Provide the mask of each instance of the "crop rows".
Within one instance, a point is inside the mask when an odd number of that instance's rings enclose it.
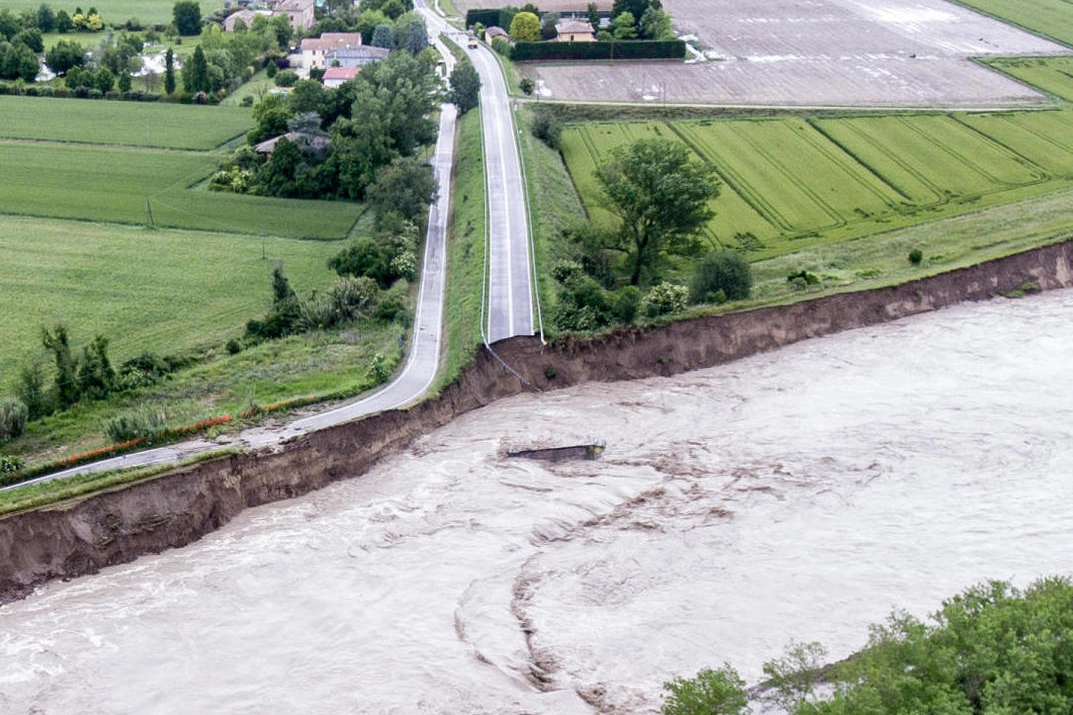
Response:
[[[0,182],[0,213],[242,233],[265,234],[299,238],[340,238],[347,235],[361,208],[350,202],[313,202],[217,193],[189,188],[208,177],[215,169],[218,156],[202,153],[40,142],[0,141],[0,164],[4,169]]]
[[[1073,46],[1073,26],[1070,22],[1071,6],[1069,0],[955,0],[959,3],[1015,24],[1039,34],[1059,41]]]
[[[986,64],[995,69],[1067,101],[1073,101],[1073,57],[1018,57],[986,60]],[[1073,3],[1070,3],[1070,12],[1073,13]]]
[[[642,136],[676,137],[685,142],[698,158],[712,165],[724,183],[708,233],[723,245],[737,245],[763,258],[796,250],[802,240],[827,242],[854,238],[944,215],[963,213],[977,205],[1001,203],[1003,196],[1041,195],[1065,186],[1073,176],[1073,112],[1064,110],[986,114],[935,114],[762,119],[652,123],[600,123],[569,126],[563,136],[563,154],[590,216],[608,226],[614,218],[600,206],[600,196],[592,173],[612,147]]]
[[[253,124],[249,108],[221,106],[214,107],[165,103],[112,102],[95,100],[53,99],[10,96],[0,96],[0,139],[30,139],[82,143],[154,147],[193,150],[209,150],[244,134]]]

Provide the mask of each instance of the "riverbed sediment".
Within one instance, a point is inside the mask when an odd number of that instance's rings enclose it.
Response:
[[[42,582],[93,573],[106,566],[129,562],[140,556],[186,545],[219,528],[247,508],[302,495],[340,479],[362,475],[378,460],[395,453],[420,436],[494,400],[535,389],[550,390],[592,381],[611,381],[670,375],[721,364],[810,338],[898,319],[967,301],[984,300],[1019,289],[1028,282],[1042,290],[1073,287],[1073,242],[1064,242],[892,287],[831,295],[792,304],[694,319],[657,327],[631,328],[593,339],[566,338],[544,345],[536,338],[513,338],[493,345],[499,360],[484,350],[441,395],[406,410],[393,410],[306,435],[274,448],[207,461],[124,488],[0,519],[0,604],[23,597]],[[505,369],[507,362],[525,381]]]

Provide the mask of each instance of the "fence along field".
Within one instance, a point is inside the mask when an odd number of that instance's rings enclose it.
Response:
[[[294,238],[339,239],[347,235],[362,210],[353,202],[304,201],[210,192],[196,187],[214,171],[228,151],[216,147],[243,134],[252,124],[248,109],[80,100],[0,97],[0,111],[6,119],[0,131],[0,213],[239,233],[262,234]],[[9,109],[14,120],[6,122]]]
[[[599,188],[592,172],[611,148],[643,136],[671,136],[685,142],[699,158],[713,165],[723,182],[722,192],[713,205],[717,213],[707,230],[714,244],[746,250],[751,260],[790,254],[810,245],[847,240],[1027,197],[1042,195],[1073,185],[1073,110],[1051,110],[1019,113],[859,116],[630,123],[600,123],[569,126],[563,134],[563,154],[589,215],[595,222],[611,225],[612,216],[600,207]]]

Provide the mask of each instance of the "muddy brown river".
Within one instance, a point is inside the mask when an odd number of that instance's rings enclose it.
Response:
[[[1019,300],[996,300],[806,342],[729,365],[666,379],[591,385],[542,395],[510,398],[460,418],[369,473],[300,499],[247,511],[228,526],[193,545],[66,583],[49,584],[25,600],[0,607],[0,713],[332,713],[653,713],[659,711],[661,681],[729,661],[752,683],[791,640],[822,641],[838,659],[864,644],[867,626],[899,608],[924,616],[948,596],[985,578],[1010,579],[1022,586],[1042,575],[1073,574],[1073,291],[1063,291]],[[607,444],[600,460],[551,464],[504,458],[507,448],[590,442]]]

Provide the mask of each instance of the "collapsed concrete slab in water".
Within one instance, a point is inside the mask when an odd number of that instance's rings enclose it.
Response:
[[[360,476],[381,459],[401,451],[416,438],[464,413],[499,399],[533,389],[551,390],[587,382],[611,381],[671,375],[728,362],[803,340],[1017,291],[1030,283],[1042,290],[1073,287],[1073,241],[1067,241],[904,284],[850,293],[841,293],[792,304],[710,316],[653,327],[633,327],[595,338],[566,338],[544,346],[537,337],[513,338],[494,344],[497,355],[517,372],[507,372],[500,360],[483,350],[440,396],[405,410],[390,410],[303,436],[280,446],[211,460],[122,488],[0,519],[0,604],[23,597],[37,585],[58,578],[71,578],[192,542],[224,525],[245,508],[299,496],[343,478]]]

